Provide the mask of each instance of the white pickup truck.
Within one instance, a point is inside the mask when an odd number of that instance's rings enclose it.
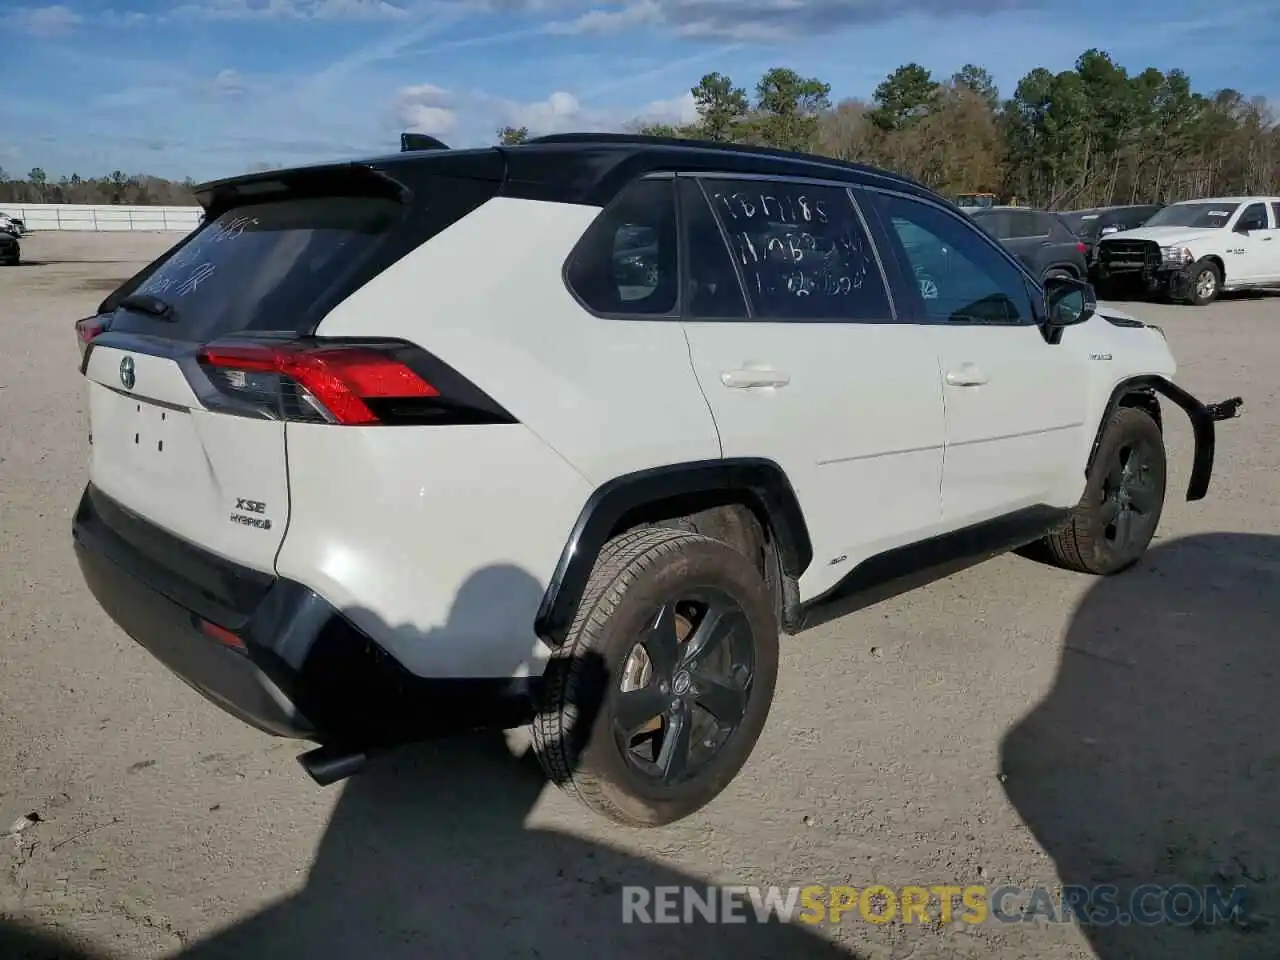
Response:
[[[1165,206],[1139,228],[1112,234],[1099,242],[1095,278],[1101,298],[1110,299],[1138,289],[1196,305],[1211,303],[1221,291],[1280,287],[1280,197],[1235,197],[1186,201]]]

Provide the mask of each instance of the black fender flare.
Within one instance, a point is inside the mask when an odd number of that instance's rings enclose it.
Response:
[[[563,643],[600,550],[627,516],[648,505],[675,498],[713,495],[723,492],[743,501],[761,518],[775,547],[783,574],[797,579],[812,561],[813,549],[800,503],[783,469],[774,461],[761,458],[731,458],[680,463],[642,470],[611,479],[593,491],[580,512],[541,601],[534,623],[535,633],[552,648]]]
[[[1197,501],[1206,497],[1214,465],[1217,421],[1234,417],[1243,400],[1238,397],[1219,403],[1207,405],[1162,375],[1143,375],[1122,380],[1113,390],[1099,423],[1086,468],[1086,475],[1091,471],[1107,424],[1126,396],[1137,394],[1158,394],[1173,402],[1185,412],[1191,423],[1194,439],[1194,458],[1186,494],[1186,501]]]

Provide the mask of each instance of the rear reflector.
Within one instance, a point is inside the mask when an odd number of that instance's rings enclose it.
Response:
[[[386,349],[366,345],[352,346],[343,345],[215,343],[202,348],[197,359],[207,371],[219,373],[215,381],[219,388],[248,400],[260,400],[278,393],[279,377],[301,391],[300,400],[330,422],[346,425],[373,425],[383,422],[368,401],[432,399],[440,396],[438,389],[393,355],[403,344]]]
[[[234,633],[227,629],[204,620],[200,621],[201,631],[207,636],[223,645],[241,652],[248,652],[244,641]]]

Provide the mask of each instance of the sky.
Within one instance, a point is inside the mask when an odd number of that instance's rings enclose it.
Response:
[[[694,116],[690,88],[706,73],[718,70],[749,90],[767,68],[787,66],[832,84],[832,99],[867,98],[893,68],[915,60],[943,79],[970,60],[991,70],[1004,96],[1034,67],[1068,70],[1082,51],[1097,46],[1135,72],[1149,66],[1185,69],[1201,92],[1231,87],[1280,102],[1280,0],[1074,0],[642,0],[64,0],[48,6],[32,0],[0,0],[0,165],[13,177],[38,166],[53,177],[114,171],[206,180],[259,168],[394,152],[401,131],[429,132],[455,147],[489,143],[503,125],[526,126],[534,133],[614,129],[635,118],[679,123]]]

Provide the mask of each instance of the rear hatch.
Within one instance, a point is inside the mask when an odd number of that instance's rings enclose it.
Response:
[[[125,510],[224,558],[270,573],[290,519],[286,427],[290,420],[338,423],[378,423],[377,405],[412,404],[428,387],[396,360],[399,344],[320,343],[310,336],[327,311],[374,276],[476,202],[432,201],[432,230],[425,229],[423,202],[405,182],[369,165],[345,164],[222,181],[202,193],[207,219],[197,230],[103,301],[96,317],[78,323],[91,417],[91,483]],[[494,183],[479,191],[485,198],[497,190]]]

